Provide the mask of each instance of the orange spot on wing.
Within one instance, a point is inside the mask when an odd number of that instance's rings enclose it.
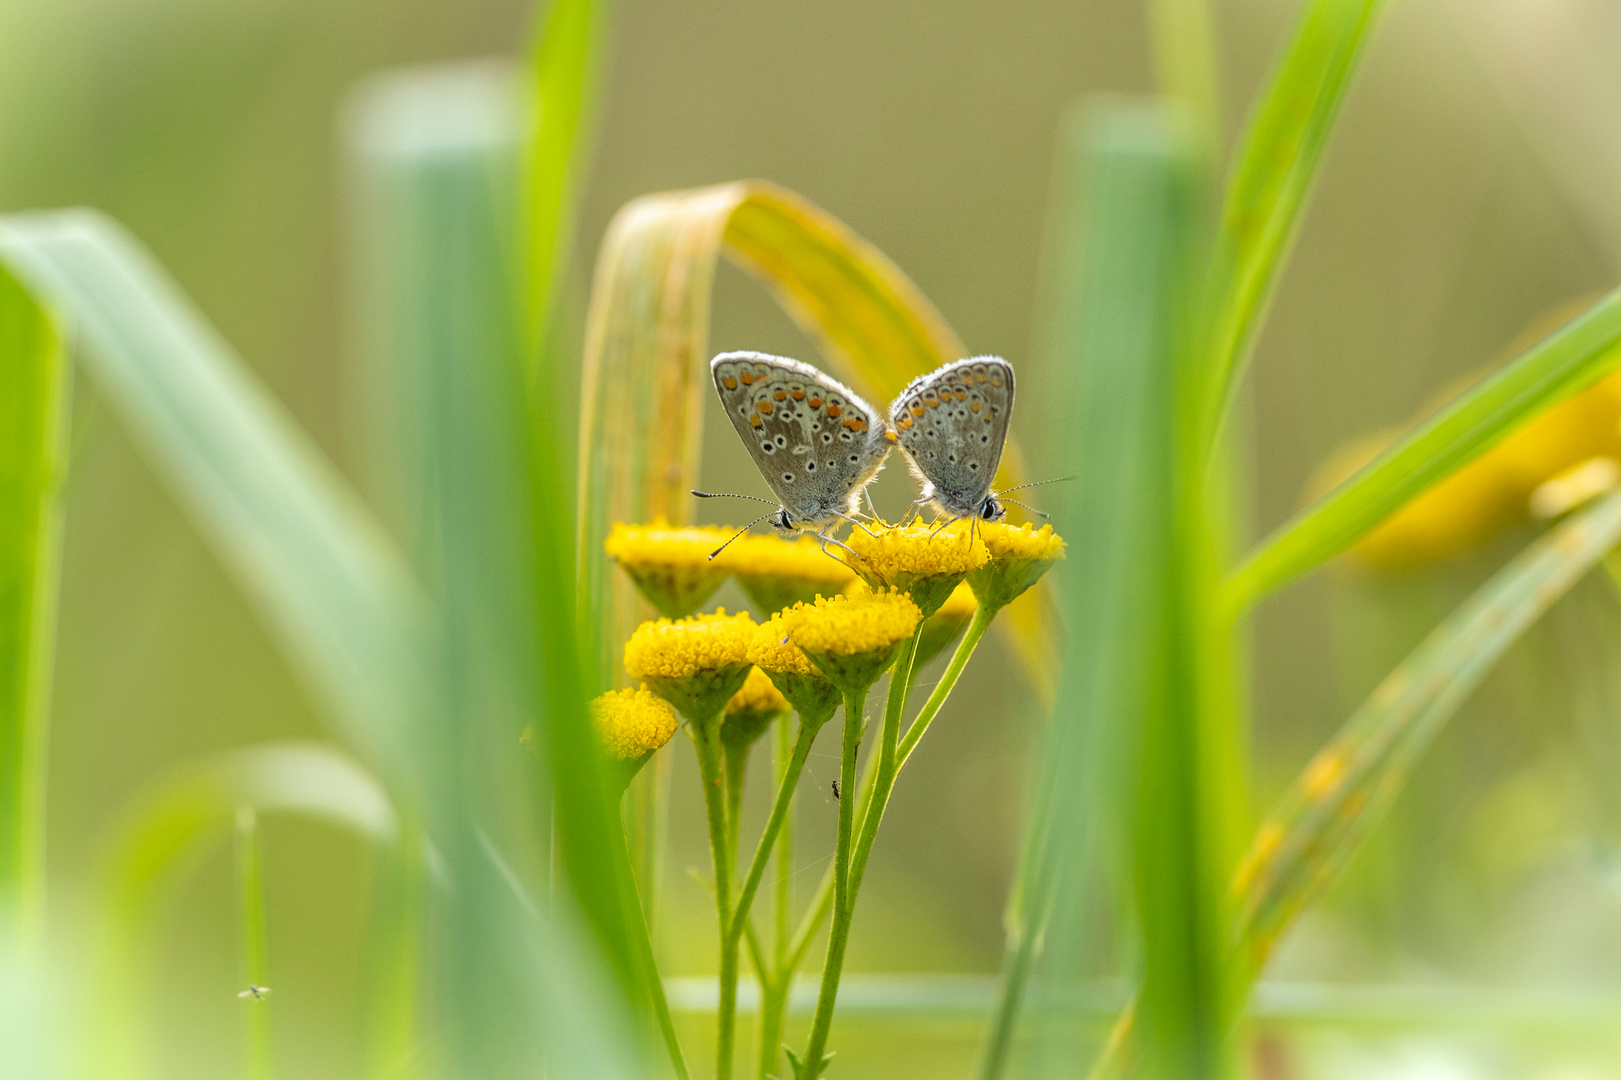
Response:
[[[757,403],[757,409],[761,414],[770,415],[773,411],[774,407],[772,403],[768,401],[761,401]]]
[[[836,419],[842,414],[842,410],[840,406],[836,405],[829,405],[827,411],[828,418]]]
[[[907,410],[914,416],[921,417],[926,411],[923,406],[914,404]]]
[[[787,399],[787,392],[784,390],[777,390],[773,396],[775,401],[781,402]]]
[[[896,433],[892,430],[885,430],[884,437],[892,444],[899,442]]]
[[[970,411],[977,413],[981,411],[983,407],[981,402],[976,401],[970,404]]]
[[[853,418],[842,423],[844,427],[854,432],[858,432],[864,429],[865,425],[865,421],[858,418]]]
[[[804,400],[806,396],[805,392],[802,390],[792,391],[792,395],[796,401]]]
[[[933,409],[938,408],[939,404],[939,399],[925,399],[925,403],[928,408]]]
[[[744,385],[751,385],[754,381],[753,373],[745,372],[741,376],[741,380]]]
[[[820,408],[823,399],[819,396],[812,396],[807,403],[811,409],[815,409]]]
[[[723,379],[723,384],[727,390],[735,390],[739,384],[736,377],[728,376]]]
[[[750,420],[751,427],[757,429],[762,426],[762,421],[758,415],[751,415]]]

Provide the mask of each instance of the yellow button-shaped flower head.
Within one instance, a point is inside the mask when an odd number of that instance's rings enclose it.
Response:
[[[965,580],[957,586],[939,609],[925,621],[918,639],[917,651],[913,663],[915,669],[929,662],[952,643],[962,632],[977,610],[978,604],[971,587]]]
[[[884,589],[853,597],[821,598],[811,605],[801,604],[781,613],[778,618],[791,643],[799,647],[821,672],[845,693],[864,693],[893,662],[922,619],[920,607],[902,591]]]
[[[803,724],[818,726],[828,720],[838,708],[842,698],[838,688],[820,672],[801,649],[790,640],[783,616],[780,612],[759,628],[749,651],[749,659],[765,674],[798,714]]]
[[[673,705],[687,721],[703,727],[718,720],[727,702],[743,685],[750,666],[748,654],[757,626],[746,612],[728,616],[722,608],[715,613],[677,620],[662,619],[641,623],[625,646],[625,667],[631,676],[641,680]]]
[[[668,618],[682,618],[695,613],[725,580],[730,572],[717,560],[712,562],[708,556],[728,540],[731,531],[710,527],[671,528],[662,516],[647,525],[614,524],[604,546],[606,553],[621,566],[656,610]]]
[[[1029,524],[1017,526],[980,521],[978,526],[990,556],[985,564],[968,575],[968,582],[973,589],[980,605],[993,615],[1032,586],[1065,555],[1065,543],[1048,524],[1034,530]]]
[[[615,764],[614,774],[624,786],[651,756],[673,736],[679,725],[676,713],[669,703],[644,687],[639,689],[625,689],[603,693],[589,704],[590,713],[601,744]]]
[[[975,523],[962,519],[942,527],[918,522],[903,526],[882,527],[872,532],[854,528],[847,542],[858,557],[852,565],[873,589],[894,588],[909,595],[925,617],[934,614],[968,573],[986,564],[988,554]]]
[[[725,566],[736,578],[754,604],[763,613],[774,613],[799,602],[812,603],[817,595],[835,596],[855,576],[850,568],[824,551],[816,540],[805,535],[793,541],[765,535],[747,535],[737,539],[718,556],[716,562]]]

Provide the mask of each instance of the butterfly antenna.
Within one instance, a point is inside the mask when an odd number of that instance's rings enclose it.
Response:
[[[713,493],[692,489],[690,493],[694,496],[700,498],[733,497],[747,499],[772,505],[777,505],[770,500],[750,495],[736,493]]]
[[[712,561],[728,546],[740,536],[747,532],[756,524],[766,519],[772,515],[767,514],[755,519],[735,532],[731,537],[718,548],[708,556],[708,560]]]
[[[1051,515],[1020,501],[1003,498],[998,495],[999,501],[1011,505],[1018,506],[1035,515],[1045,520],[1050,519]]]
[[[1000,498],[1004,494],[1029,488],[1053,483],[1070,481],[1078,478],[1078,473],[1042,481],[1024,484],[1009,488],[1002,492],[995,493],[996,497]]]

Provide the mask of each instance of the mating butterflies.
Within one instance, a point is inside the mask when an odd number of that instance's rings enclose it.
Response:
[[[955,361],[912,381],[891,406],[889,424],[853,391],[808,364],[753,351],[718,354],[711,363],[711,373],[724,410],[781,505],[768,519],[780,532],[809,531],[825,536],[838,522],[855,519],[861,494],[880,469],[893,443],[899,443],[923,486],[917,506],[928,505],[944,518],[978,517],[999,521],[1007,512],[990,489],[1001,458],[1013,404],[1014,379],[1011,365],[1000,357],[984,356]]]
[[[853,519],[862,492],[881,468],[893,440],[880,414],[851,390],[808,364],[755,351],[718,354],[711,363],[712,378],[726,413],[780,504],[768,520],[782,532],[808,531],[824,535],[842,521]]]

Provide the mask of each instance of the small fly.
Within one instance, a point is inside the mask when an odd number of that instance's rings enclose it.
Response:
[[[838,779],[834,779],[831,784],[833,797],[837,800],[840,798],[840,787]]]
[[[262,1000],[271,993],[270,988],[254,984],[250,984],[246,990],[239,992],[237,996],[242,999],[251,998],[258,1000]]]

